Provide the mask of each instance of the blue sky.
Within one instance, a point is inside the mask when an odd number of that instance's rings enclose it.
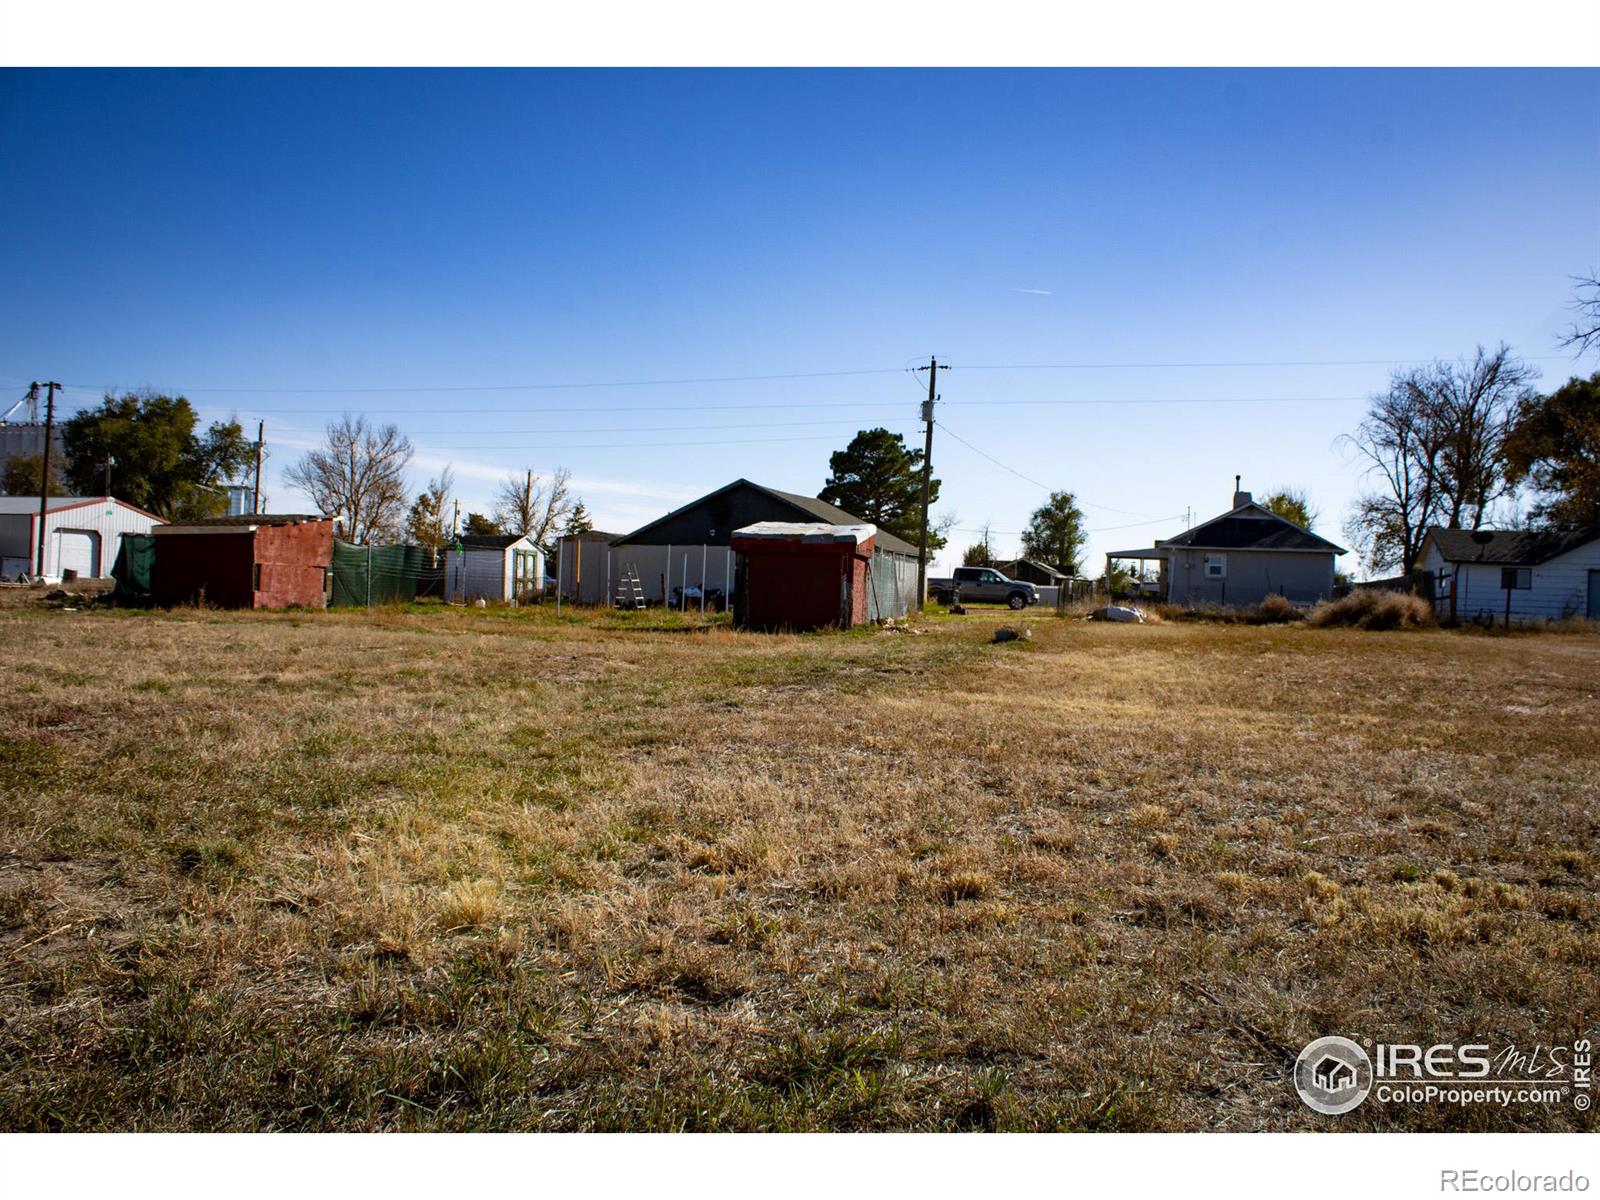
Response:
[[[1360,480],[1337,443],[1396,366],[1506,340],[1557,381],[1581,367],[1556,347],[1574,274],[1600,266],[1600,145],[1578,115],[1600,111],[1600,73],[1592,71],[665,71],[0,72],[0,155],[7,287],[0,299],[0,390],[49,376],[69,383],[69,408],[93,402],[107,386],[181,390],[208,415],[268,421],[270,505],[279,512],[306,507],[276,476],[344,409],[399,423],[418,446],[417,484],[448,460],[465,507],[482,508],[504,473],[566,465],[601,527],[625,530],[737,476],[813,494],[826,478],[828,454],[869,424],[917,435],[918,361],[943,359],[941,421],[1008,471],[941,431],[934,456],[957,549],[987,520],[1007,551],[1047,486],[1077,491],[1091,520],[1091,555],[1165,536],[1226,507],[1236,472],[1258,493],[1286,483],[1306,489],[1335,539]],[[812,377],[625,387],[513,387],[763,375]]]

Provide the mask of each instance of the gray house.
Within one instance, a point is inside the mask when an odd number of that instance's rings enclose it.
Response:
[[[1250,492],[1235,491],[1232,510],[1146,549],[1110,552],[1107,556],[1108,574],[1113,560],[1158,561],[1160,581],[1144,590],[1177,605],[1246,607],[1257,604],[1270,595],[1281,595],[1299,605],[1333,597],[1335,557],[1348,551],[1254,502]]]

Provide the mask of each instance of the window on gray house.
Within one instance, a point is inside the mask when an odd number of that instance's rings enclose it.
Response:
[[[1531,589],[1531,568],[1522,568],[1508,567],[1501,570],[1501,588],[1507,590]]]

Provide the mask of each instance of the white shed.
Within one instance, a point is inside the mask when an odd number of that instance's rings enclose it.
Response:
[[[109,578],[123,534],[147,534],[162,522],[158,516],[111,497],[50,497],[44,527],[44,578],[58,582],[68,570],[80,578]],[[0,575],[9,580],[34,573],[37,563],[39,523],[39,497],[0,497]]]
[[[524,601],[537,597],[542,591],[544,575],[544,556],[530,537],[511,534],[492,535],[463,534],[447,552],[445,584],[446,596],[452,603],[466,603],[481,599],[488,601]]]
[[[1564,533],[1529,530],[1467,530],[1432,527],[1424,538],[1416,565],[1432,576],[1436,609],[1440,615],[1465,620],[1523,623],[1579,617],[1600,621],[1600,530]]]

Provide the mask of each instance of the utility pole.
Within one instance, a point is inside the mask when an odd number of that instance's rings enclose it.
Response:
[[[929,370],[928,397],[922,407],[922,418],[925,424],[925,437],[924,460],[922,472],[921,510],[917,586],[917,608],[919,612],[926,597],[926,581],[929,511],[931,483],[931,463],[937,371],[949,367],[938,364],[936,358],[931,357],[928,368],[915,368],[919,371],[925,369]]]
[[[259,515],[262,511],[260,499],[260,482],[263,453],[264,433],[264,419],[258,422],[258,438],[256,444],[254,479],[252,494],[252,515]]]
[[[111,489],[112,469],[115,464],[115,459],[113,455],[108,455],[104,465],[104,495],[109,499],[112,494]]]
[[[45,533],[48,509],[51,454],[54,418],[54,398],[61,385],[52,381],[43,385],[47,390],[45,429],[41,468],[41,478],[36,575],[42,577],[44,573],[45,549]],[[40,384],[33,382],[29,394],[35,398]]]

